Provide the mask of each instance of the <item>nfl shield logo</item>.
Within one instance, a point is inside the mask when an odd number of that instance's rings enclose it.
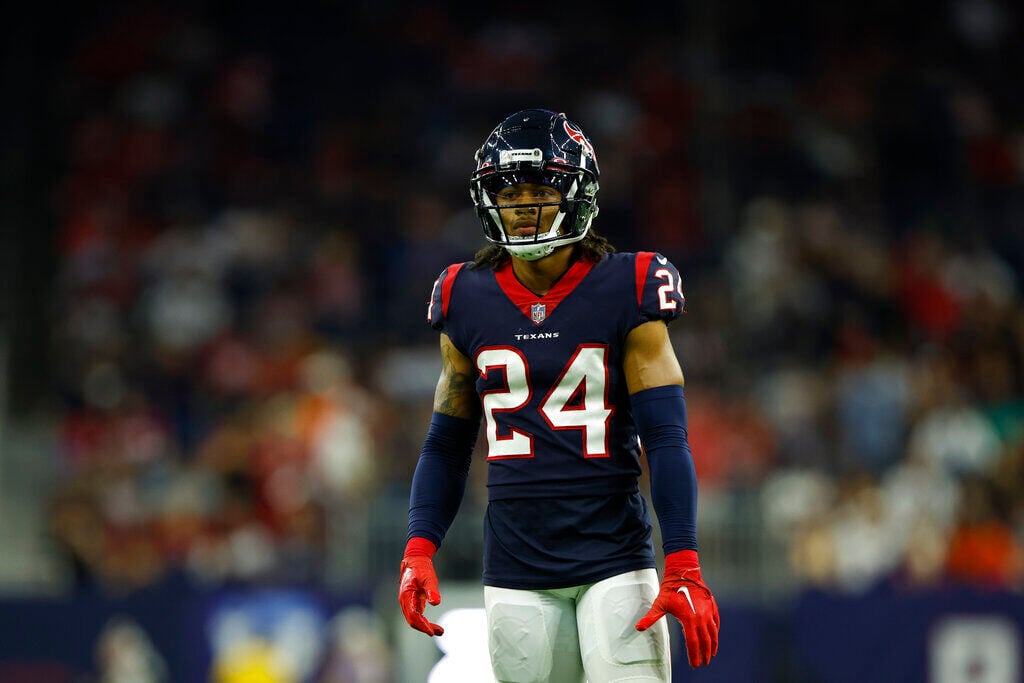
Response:
[[[536,324],[542,323],[546,317],[546,304],[541,303],[531,304],[531,319]]]

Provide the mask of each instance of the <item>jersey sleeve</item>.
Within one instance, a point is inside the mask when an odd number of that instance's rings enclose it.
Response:
[[[427,322],[433,329],[443,332],[447,330],[447,322],[451,299],[452,288],[459,271],[466,264],[459,263],[450,265],[443,270],[435,281],[432,290],[427,312]]]
[[[655,252],[637,252],[635,261],[636,283],[636,297],[640,322],[647,322],[655,320],[662,320],[668,323],[676,319],[684,312],[686,300],[683,293],[681,277],[675,266],[664,256]]]

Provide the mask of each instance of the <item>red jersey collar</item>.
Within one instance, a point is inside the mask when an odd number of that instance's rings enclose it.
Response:
[[[532,306],[539,304],[544,305],[545,318],[550,317],[558,304],[568,296],[592,269],[595,263],[588,258],[580,258],[571,265],[545,296],[538,296],[519,281],[515,274],[510,260],[495,269],[495,276],[499,286],[513,304],[528,318],[537,325],[544,321],[536,321],[531,314]]]

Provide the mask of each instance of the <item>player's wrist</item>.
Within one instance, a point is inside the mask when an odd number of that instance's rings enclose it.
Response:
[[[683,578],[688,575],[700,577],[700,568],[698,554],[696,550],[688,549],[671,552],[665,556],[665,575]]]
[[[433,542],[425,538],[419,537],[411,537],[407,542],[403,555],[403,559],[414,557],[423,557],[432,558],[438,548]]]

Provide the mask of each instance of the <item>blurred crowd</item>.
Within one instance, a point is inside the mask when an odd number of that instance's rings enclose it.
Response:
[[[318,6],[315,11],[177,12],[135,4],[89,17],[68,49],[53,95],[61,120],[62,167],[53,188],[58,272],[52,291],[52,372],[61,424],[60,483],[49,504],[51,527],[81,586],[128,591],[179,571],[202,581],[322,581],[328,547],[374,498],[402,501],[431,409],[438,341],[423,318],[433,279],[448,263],[468,259],[484,241],[467,196],[473,151],[504,114],[535,105],[567,112],[593,139],[603,173],[597,229],[622,250],[656,250],[670,257],[683,272],[688,312],[671,330],[687,379],[690,435],[709,525],[716,500],[735,493],[756,497],[765,529],[786,553],[800,582],[859,591],[886,581],[909,587],[958,582],[1018,590],[1024,577],[1024,106],[1017,80],[1024,42],[1020,11],[995,0],[955,0],[942,6],[777,8],[759,15],[723,4],[648,8],[621,19],[594,8],[566,25],[514,12],[491,18],[448,14],[443,4]],[[469,499],[481,497],[479,462]]]

